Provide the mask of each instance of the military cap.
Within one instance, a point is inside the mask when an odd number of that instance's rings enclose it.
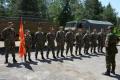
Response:
[[[109,26],[107,26],[109,27],[106,29],[111,30],[115,27]]]
[[[59,29],[63,29],[63,26],[60,26]]]
[[[28,29],[26,29],[25,32],[29,32],[30,34],[30,30]]]

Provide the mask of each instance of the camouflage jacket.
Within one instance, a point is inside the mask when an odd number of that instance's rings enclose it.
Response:
[[[45,44],[46,38],[46,37],[43,32],[39,32],[39,31],[35,33],[35,43],[38,44]]]
[[[58,31],[56,34],[56,42],[65,42],[65,35],[64,31]]]
[[[15,32],[14,28],[10,28],[9,27],[5,28],[2,32],[1,35],[5,42],[4,45],[7,46],[15,46],[16,33]]]

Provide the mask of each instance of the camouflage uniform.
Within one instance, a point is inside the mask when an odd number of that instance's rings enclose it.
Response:
[[[57,57],[59,57],[59,53],[61,50],[61,57],[64,57],[63,53],[64,49],[65,41],[65,35],[64,31],[58,31],[56,35],[57,48]]]
[[[55,56],[55,50],[54,52],[55,48],[55,33],[51,32],[50,32],[48,33],[47,34],[47,38],[46,36],[48,43],[48,47],[47,54],[47,58],[50,58],[48,57],[49,55],[49,51],[52,50],[53,58],[57,58]]]
[[[75,35],[76,41],[76,54],[77,56],[77,51],[79,48],[79,55],[83,55],[81,53],[81,49],[83,45],[83,36],[82,32],[80,32],[76,33],[76,37]]]
[[[106,36],[104,32],[99,32],[98,35],[98,52],[102,52],[103,54],[103,48],[105,44],[105,40]]]
[[[35,45],[36,51],[35,58],[37,59],[39,49],[41,51],[41,55],[42,59],[44,59],[43,52],[43,50],[45,45],[46,37],[43,32],[38,31],[38,32],[35,33]]]
[[[25,62],[26,60],[27,52],[28,54],[28,60],[31,61],[32,61],[31,58],[31,53],[30,55],[32,44],[32,38],[30,34],[25,34],[25,41],[26,53],[24,57]]]
[[[92,37],[90,37],[91,47],[91,53],[98,53],[96,52],[97,42],[97,33],[93,32],[92,32],[90,36]]]
[[[13,58],[13,62],[16,63],[17,62],[15,58],[15,42],[16,34],[14,28],[8,27],[3,30],[1,35],[4,40],[5,50],[6,51],[5,54],[5,60],[6,58],[5,63],[9,63],[8,62],[9,53],[11,53]]]
[[[73,47],[75,39],[74,33],[72,31],[68,31],[65,36],[66,42],[66,56],[68,54],[69,48],[70,50],[71,56],[75,56],[73,54]]]
[[[106,74],[109,75],[110,75],[110,70],[114,75],[115,73],[115,69],[116,65],[115,58],[117,52],[118,54],[118,51],[116,45],[118,43],[119,39],[117,36],[110,32],[109,34],[108,32],[106,39],[106,44],[105,42],[106,46],[106,67],[107,69]],[[112,68],[112,69],[111,70],[111,68]]]
[[[83,36],[83,40],[84,52],[86,54],[90,54],[88,52],[90,45],[90,35],[91,34],[87,33]]]

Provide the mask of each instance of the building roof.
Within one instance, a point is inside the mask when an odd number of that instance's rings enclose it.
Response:
[[[87,21],[89,23],[93,24],[97,24],[108,25],[112,25],[110,26],[114,25],[110,22],[106,21],[104,21],[92,20],[84,20],[82,21]]]

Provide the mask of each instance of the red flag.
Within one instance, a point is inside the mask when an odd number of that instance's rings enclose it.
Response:
[[[19,34],[20,44],[19,48],[19,52],[20,58],[22,58],[26,52],[25,45],[25,41],[24,32],[23,28],[22,17],[20,19],[20,23]]]

